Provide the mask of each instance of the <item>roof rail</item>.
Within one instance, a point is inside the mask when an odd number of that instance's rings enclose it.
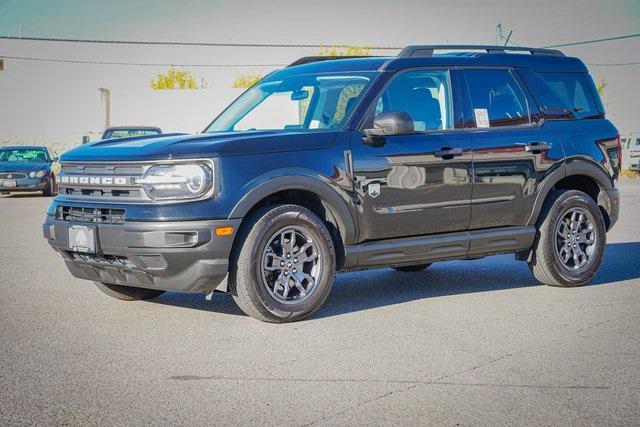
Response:
[[[345,59],[358,58],[362,58],[366,56],[306,56],[308,57],[303,57],[295,61],[287,66],[288,67],[311,63],[324,61],[328,60]]]
[[[546,55],[565,56],[561,51],[557,50],[538,48],[489,45],[411,45],[403,49],[398,55],[398,57],[432,57],[435,50],[458,50],[462,51],[469,50],[483,50],[490,54],[504,54],[513,51],[528,52],[534,55]]]

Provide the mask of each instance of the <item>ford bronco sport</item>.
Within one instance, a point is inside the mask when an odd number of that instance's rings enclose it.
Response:
[[[123,300],[151,299],[167,291],[202,292],[229,291],[244,313],[263,321],[286,322],[307,318],[327,300],[336,271],[383,267],[416,273],[436,261],[509,253],[528,263],[534,275],[542,284],[565,287],[583,285],[595,275],[601,263],[608,231],[618,219],[619,194],[615,184],[621,160],[618,131],[606,118],[600,98],[583,62],[554,50],[489,46],[410,46],[396,57],[338,58],[304,58],[262,79],[223,111],[202,134],[147,136],[94,142],[64,153],[57,181],[59,193],[49,207],[42,231],[74,276],[93,281],[105,293]]]

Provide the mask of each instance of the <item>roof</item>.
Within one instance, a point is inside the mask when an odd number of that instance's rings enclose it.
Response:
[[[380,56],[343,59],[336,57],[331,60],[325,60],[314,62],[305,62],[301,65],[294,65],[276,72],[279,77],[290,75],[313,73],[374,71],[397,71],[406,68],[428,66],[505,66],[527,68],[542,72],[587,72],[587,68],[580,59],[564,56],[561,52],[542,49],[526,48],[515,48],[504,51],[505,47],[477,46],[414,46],[407,48],[401,52],[401,56],[388,57]],[[406,56],[407,51],[418,52],[427,51],[428,55]],[[453,47],[454,52],[434,53],[433,50],[446,50]],[[533,53],[507,53],[512,50]]]

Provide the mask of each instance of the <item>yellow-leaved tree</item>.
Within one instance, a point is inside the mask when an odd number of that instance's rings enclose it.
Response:
[[[243,75],[238,75],[234,81],[231,87],[234,88],[248,88],[252,86],[257,82],[263,78],[263,75],[259,73],[250,73]]]
[[[171,67],[166,74],[158,74],[155,79],[151,81],[151,88],[154,90],[179,90],[198,89],[200,88],[191,72],[186,70],[179,70]]]
[[[370,46],[344,45],[333,45],[331,46],[321,46],[321,49],[318,56],[370,56]]]

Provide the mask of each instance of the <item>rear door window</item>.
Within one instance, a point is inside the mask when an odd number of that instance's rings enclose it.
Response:
[[[526,98],[514,77],[508,70],[493,69],[489,70],[465,70],[464,74],[466,78],[472,104],[476,126],[479,128],[530,125],[529,108]]]

